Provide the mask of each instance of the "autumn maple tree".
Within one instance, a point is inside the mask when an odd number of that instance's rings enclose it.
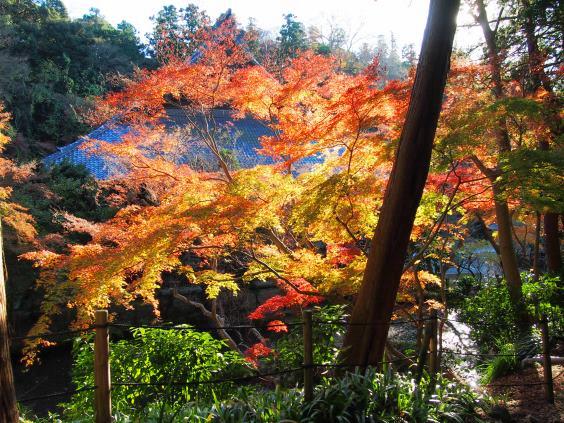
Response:
[[[29,335],[47,333],[68,307],[73,310],[75,328],[90,325],[94,309],[116,306],[132,309],[140,300],[153,306],[155,317],[159,317],[157,291],[165,282],[172,285],[173,297],[199,311],[235,351],[246,352],[251,361],[270,350],[264,335],[256,331],[242,343],[221,328],[235,321],[225,310],[250,283],[275,282],[281,291],[245,317],[266,323],[266,332],[283,331],[286,314],[325,301],[349,302],[356,299],[352,323],[377,324],[378,330],[353,324],[346,339],[351,364],[374,364],[382,360],[390,318],[401,316],[417,321],[432,309],[444,308],[446,269],[453,263],[455,248],[469,235],[465,223],[477,218],[502,258],[504,272],[509,272],[501,232],[494,234],[486,227],[499,219],[499,206],[507,208],[508,217],[524,217],[534,203],[536,208],[558,183],[558,174],[543,166],[535,168],[551,182],[545,185],[516,183],[525,169],[515,164],[526,156],[500,154],[498,144],[492,142],[503,119],[510,142],[522,148],[547,131],[543,96],[518,97],[519,84],[506,84],[501,98],[492,89],[491,68],[457,60],[446,83],[456,10],[454,2],[432,1],[429,23],[441,29],[429,31],[420,68],[403,81],[382,82],[378,59],[357,75],[343,73],[334,58],[303,50],[276,67],[261,66],[249,53],[247,36],[231,18],[195,32],[192,39],[198,47],[192,56],[170,54],[159,69],[139,71],[131,80],[123,81],[124,89],[98,99],[92,122],[128,129],[119,143],[90,140],[85,147],[87,154],[100,154],[119,163],[122,172],[115,184],[138,187],[150,193],[148,203],[124,206],[113,218],[100,224],[65,216],[67,229],[88,234],[90,242],[55,251],[45,247],[27,255],[42,271],[37,285],[49,293],[42,305],[42,314]],[[268,160],[251,168],[240,168],[228,150],[239,142],[231,127],[214,119],[219,111],[234,120],[252,117],[270,130],[261,140],[260,157]],[[188,284],[201,286],[205,301],[183,294],[180,288]],[[27,358],[33,360],[37,346],[49,343],[39,336],[26,346]],[[171,107],[184,118],[185,124],[172,128],[167,123]],[[440,287],[443,302],[428,298],[425,290]],[[186,152],[204,152],[201,159],[187,163],[183,158]],[[495,179],[486,169],[496,169]],[[531,235],[522,234],[525,244]]]
[[[305,52],[288,62],[280,77],[255,64],[244,47],[244,35],[230,19],[209,31],[200,32],[197,60],[173,59],[154,71],[142,71],[121,91],[100,99],[95,118],[103,121],[116,116],[130,128],[121,143],[114,144],[93,140],[86,147],[89,153],[121,158],[128,168],[121,181],[133,185],[143,182],[157,199],[152,206],[130,206],[120,210],[113,219],[96,225],[72,218],[66,224],[91,235],[89,244],[69,246],[68,252],[59,253],[46,249],[25,255],[42,269],[38,285],[51,293],[42,304],[42,315],[30,334],[44,333],[67,306],[76,310],[75,327],[89,325],[94,310],[116,304],[129,308],[140,299],[152,305],[158,315],[156,289],[163,283],[162,272],[176,275],[179,280],[202,286],[208,299],[205,304],[174,291],[175,298],[196,308],[216,326],[225,326],[228,317],[221,313],[221,296],[235,297],[246,281],[276,280],[285,294],[260,306],[250,317],[280,320],[279,309],[317,303],[321,297],[342,297],[356,293],[366,264],[367,242],[372,236],[391,163],[391,154],[407,109],[410,82],[393,82],[380,87],[378,61],[356,76],[340,73],[333,58]],[[272,135],[263,137],[260,154],[271,158],[274,164],[239,170],[224,154],[228,128],[213,120],[214,109],[229,107],[235,119],[250,115],[270,128]],[[175,160],[181,152],[191,148],[205,148],[211,158],[205,166],[191,166]],[[171,132],[163,124],[170,106],[181,111],[188,124]],[[420,218],[419,227],[432,226],[443,210],[430,206]],[[240,348],[225,330],[218,333],[235,349]],[[36,346],[46,342],[39,338],[27,347],[31,359]],[[189,264],[181,258],[188,251],[200,265]]]

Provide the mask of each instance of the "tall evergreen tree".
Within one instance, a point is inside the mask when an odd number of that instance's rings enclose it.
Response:
[[[296,16],[292,14],[284,15],[285,22],[281,28],[277,39],[280,45],[280,55],[282,60],[295,57],[299,51],[307,49],[307,37],[304,25],[300,22],[296,20]]]

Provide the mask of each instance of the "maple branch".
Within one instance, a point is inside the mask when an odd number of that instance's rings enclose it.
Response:
[[[460,177],[456,173],[456,165],[452,170],[457,177],[457,183],[454,188],[450,196],[446,206],[438,220],[433,224],[431,235],[429,236],[424,244],[420,250],[404,267],[403,272],[404,272],[414,265],[425,253],[425,252],[437,236],[439,232],[443,222],[446,217],[448,213],[452,208],[452,204],[455,196],[462,182]],[[450,173],[448,173],[447,180]]]
[[[269,240],[273,242],[275,246],[279,249],[279,251],[283,253],[291,256],[293,253],[291,249],[285,245],[285,244],[274,232],[272,228],[267,228],[269,229],[264,229],[264,234]]]
[[[228,180],[230,184],[233,180],[233,178],[226,163],[221,154],[217,145],[217,143],[214,137],[211,133],[209,127],[208,119],[205,113],[202,104],[202,114],[205,120],[206,127],[206,131],[209,136],[210,142],[209,146],[213,153],[216,157],[223,172],[227,180]],[[213,115],[212,118],[213,121]]]
[[[479,213],[475,213],[475,215],[480,226],[484,235],[494,249],[497,255],[500,256],[500,251],[499,246],[493,237],[492,232],[487,226],[484,221],[482,217]]]
[[[226,163],[220,153],[214,134],[213,135],[214,130],[210,128],[210,119],[209,119],[203,104],[200,104],[200,111],[193,111],[189,113],[189,110],[185,108],[180,108],[193,129],[196,130],[204,143],[207,146],[218,161],[219,165],[227,180],[227,181],[220,178],[216,178],[219,180],[226,183],[231,183],[233,180],[232,176]],[[200,126],[194,117],[197,112],[202,118],[205,125],[205,129]],[[211,119],[215,126],[216,125],[215,121],[212,114]]]
[[[486,166],[476,155],[471,155],[470,158],[472,161],[485,176],[493,183],[494,180],[497,175],[497,173],[495,169],[491,169]]]
[[[510,214],[511,218],[511,229],[514,237],[520,247],[524,257],[526,256],[526,249],[525,245],[526,241],[526,237],[527,231],[523,240],[524,241],[521,241],[517,234],[515,227],[513,218],[515,211],[514,209]]]
[[[249,331],[249,333],[253,335],[262,343],[266,341],[268,339],[264,337],[260,333],[256,328],[250,328]]]
[[[254,253],[250,254],[245,252],[241,252],[253,260],[267,269],[279,279],[285,283],[298,293],[302,295],[316,296],[320,296],[320,292],[310,291],[305,291],[301,290],[298,286],[280,274],[277,270],[273,268],[267,263],[258,258]]]
[[[494,34],[496,34],[499,28],[500,22],[501,24],[502,17],[505,7],[506,6],[502,6],[500,9],[494,30],[493,29]]]
[[[213,322],[213,324],[220,328],[225,326],[225,320],[217,315],[217,301],[215,298],[212,302],[212,311],[208,310],[202,303],[191,300],[183,295],[178,293],[177,288],[173,287],[172,293],[174,298],[184,303],[192,306],[200,310],[202,314]],[[242,351],[239,348],[231,336],[223,329],[216,329],[220,337],[226,341],[230,348],[239,353],[243,355]]]
[[[361,245],[360,241],[354,234],[349,227],[347,223],[340,218],[336,212],[334,214],[337,222],[342,225],[345,230],[354,242],[355,244],[361,251],[366,257],[368,254],[365,248]]]
[[[133,162],[129,163],[135,168],[142,169],[147,169],[168,177],[172,178],[176,181],[180,181],[180,179],[174,175],[171,174],[163,170],[155,168],[142,160],[139,159],[141,164],[136,164]]]
[[[204,178],[201,180],[206,181],[216,181],[221,182],[227,184],[229,184],[229,181],[220,177],[207,177],[209,178]]]

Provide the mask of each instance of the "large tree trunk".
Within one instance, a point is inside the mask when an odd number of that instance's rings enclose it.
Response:
[[[387,187],[384,201],[370,251],[362,284],[354,307],[344,345],[343,354],[348,364],[365,366],[370,365],[378,366],[382,360],[389,326],[403,269],[409,239],[428,173],[434,137],[440,112],[445,84],[448,72],[459,4],[459,0],[431,0],[426,28],[407,116],[396,153],[395,161]]]
[[[522,284],[519,271],[517,258],[513,244],[511,226],[511,218],[506,200],[503,195],[505,191],[498,181],[499,169],[482,170],[492,183],[495,206],[496,220],[498,227],[498,237],[503,271],[513,305],[519,307],[522,294],[521,288]],[[495,31],[491,29],[483,0],[476,1],[478,9],[477,19],[482,29],[487,48],[488,59],[492,73],[493,93],[496,99],[503,99],[504,95],[501,74],[501,62],[498,50]],[[500,119],[495,135],[499,155],[511,151],[511,146],[506,124],[504,119]]]
[[[4,273],[4,258],[2,240],[2,225],[0,219],[0,422],[11,423],[16,423],[19,419],[17,407],[10,354],[7,319],[7,302]]]

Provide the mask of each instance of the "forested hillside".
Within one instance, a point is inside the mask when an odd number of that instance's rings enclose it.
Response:
[[[73,20],[68,17],[63,3],[59,1],[5,0],[0,6],[1,25],[0,42],[0,74],[0,98],[12,116],[12,124],[23,139],[16,145],[24,156],[34,156],[43,151],[68,142],[85,133],[89,127],[83,116],[87,110],[91,97],[103,94],[109,90],[119,88],[114,77],[119,74],[124,76],[131,75],[136,67],[148,64],[134,27],[124,21],[116,29],[104,20],[96,10],[80,19]]]

